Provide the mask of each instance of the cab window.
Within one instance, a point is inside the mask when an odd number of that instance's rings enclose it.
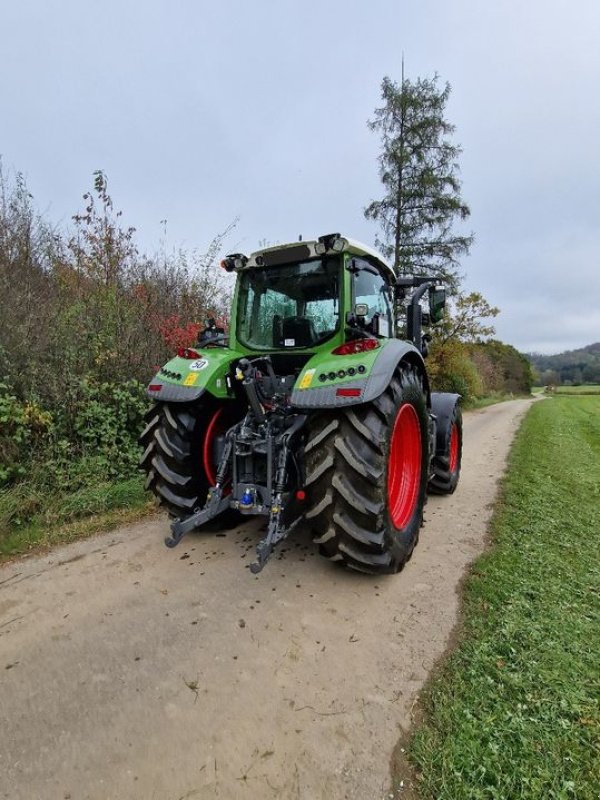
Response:
[[[393,336],[393,313],[389,286],[385,279],[373,265],[363,259],[355,258],[353,262],[353,299],[354,305],[363,304],[367,306],[368,310],[364,320],[366,330],[384,337]]]

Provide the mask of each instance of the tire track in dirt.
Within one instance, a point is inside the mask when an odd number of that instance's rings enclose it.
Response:
[[[429,498],[419,546],[401,575],[374,578],[337,570],[317,556],[306,531],[296,534],[258,577],[244,568],[252,559],[260,525],[254,520],[222,535],[194,535],[171,552],[161,545],[168,523],[163,516],[60,549],[49,555],[22,560],[0,568],[0,795],[13,800],[77,800],[257,798],[369,800],[388,796],[390,756],[399,737],[408,729],[416,696],[448,642],[457,619],[459,599],[456,590],[468,564],[484,549],[487,524],[511,439],[531,400],[516,400],[466,414],[462,480],[454,496]]]

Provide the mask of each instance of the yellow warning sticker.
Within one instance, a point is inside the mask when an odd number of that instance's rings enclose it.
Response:
[[[316,371],[316,369],[311,369],[306,371],[299,384],[299,389],[304,389],[308,388],[311,384],[313,378]]]
[[[191,386],[195,385],[199,376],[199,374],[198,373],[190,372],[186,377],[182,383],[186,386]]]

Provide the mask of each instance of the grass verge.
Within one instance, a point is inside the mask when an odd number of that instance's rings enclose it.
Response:
[[[464,404],[465,410],[475,410],[487,407],[496,404],[516,399],[527,396],[528,395],[502,394],[498,393],[479,398],[473,399]]]
[[[133,521],[152,512],[155,506],[143,489],[143,477],[136,476],[127,480],[99,483],[92,486],[84,486],[73,492],[47,494],[47,490],[33,482],[25,482],[0,492],[0,561],[14,556],[68,542]]]
[[[417,772],[420,797],[438,800],[596,800],[600,783],[600,602],[599,540],[600,528],[600,397],[559,397],[533,405],[524,422],[512,450],[500,504],[492,522],[493,549],[477,561],[464,588],[464,626],[459,645],[440,670],[423,697],[424,721],[409,742],[409,757]]]

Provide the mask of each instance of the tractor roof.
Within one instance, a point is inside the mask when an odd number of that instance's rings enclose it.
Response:
[[[252,253],[244,264],[244,268],[253,268],[265,266],[273,266],[320,257],[326,253],[330,254],[343,252],[364,257],[378,265],[394,280],[395,274],[393,269],[381,254],[369,246],[352,239],[336,234],[331,234],[315,240],[303,241],[288,243],[265,248]]]

